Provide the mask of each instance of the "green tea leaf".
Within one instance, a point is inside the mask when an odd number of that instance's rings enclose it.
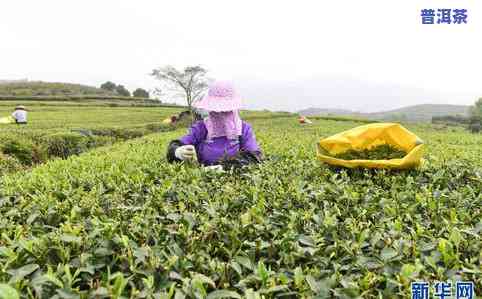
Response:
[[[207,299],[215,299],[228,298],[232,298],[241,299],[241,296],[237,293],[233,291],[225,290],[217,290],[208,294]]]
[[[380,255],[382,260],[387,261],[397,256],[398,254],[399,253],[395,250],[391,248],[387,247],[386,247],[381,251],[381,255]]]
[[[315,242],[311,237],[304,235],[300,235],[298,239],[300,243],[300,244],[311,247],[315,247]]]
[[[215,282],[210,278],[202,274],[198,273],[197,273],[193,275],[193,280],[198,280],[203,283],[205,283],[212,287],[213,288],[215,288]]]
[[[60,237],[61,240],[67,243],[79,243],[83,240],[80,237],[72,235],[66,234],[62,234]]]
[[[29,264],[19,268],[11,270],[8,270],[7,273],[11,275],[13,280],[20,280],[29,275],[35,271],[39,268],[39,265],[35,264]]]
[[[6,284],[0,284],[0,299],[19,299],[19,296],[16,290],[12,287]]]

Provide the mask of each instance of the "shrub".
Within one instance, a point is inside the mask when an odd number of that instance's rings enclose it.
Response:
[[[171,131],[175,128],[171,125],[169,125],[158,123],[153,123],[146,125],[146,129],[151,132],[164,132]]]
[[[433,116],[432,119],[432,123],[437,124],[441,124],[439,123],[446,124],[466,124],[470,123],[470,119],[469,118],[462,115],[447,115],[445,116]]]
[[[145,90],[141,88],[137,88],[133,93],[134,98],[135,97],[142,98],[149,98],[149,92],[148,92]]]
[[[93,129],[92,132],[94,135],[101,136],[107,136],[112,137],[118,139],[124,140],[141,137],[149,133],[149,129],[147,128],[103,128],[101,129]]]
[[[120,132],[124,129],[112,128],[102,128],[98,129],[93,129],[91,130],[94,136],[108,136],[106,137],[120,138],[118,137],[123,134]]]
[[[116,138],[111,136],[88,136],[81,134],[77,132],[70,132],[68,133],[58,133],[44,136],[41,141],[45,146],[47,148],[47,152],[50,157],[57,157],[66,158],[72,155],[77,155],[90,149],[101,146],[113,144],[116,140]]]
[[[43,162],[47,160],[47,152],[45,148],[41,145],[36,143],[32,140],[25,138],[12,138],[4,141],[1,147],[3,153],[14,157],[20,161],[24,165],[31,165]]]
[[[122,96],[126,97],[130,97],[131,95],[129,91],[122,85],[117,85],[115,89],[115,92]]]
[[[99,147],[100,146],[111,145],[115,143],[116,142],[116,138],[109,136],[94,136],[89,139],[89,148]]]
[[[73,133],[58,133],[44,136],[43,141],[46,146],[48,155],[58,157],[65,158],[71,155],[78,154],[85,151],[90,147],[89,144],[90,138],[82,135],[82,134],[71,132]]]
[[[129,139],[141,137],[147,134],[148,132],[146,128],[137,128],[135,129],[127,129],[119,130],[119,134],[118,137],[124,139]]]
[[[479,123],[471,123],[469,126],[469,130],[473,133],[479,133],[481,130],[481,124]]]
[[[379,122],[381,121],[366,119],[353,117],[335,116],[310,116],[309,119],[318,120],[324,120],[343,121],[353,122],[366,123],[374,123]]]
[[[19,171],[23,169],[23,167],[19,160],[14,157],[6,155],[0,154],[0,175],[3,175],[7,173]]]

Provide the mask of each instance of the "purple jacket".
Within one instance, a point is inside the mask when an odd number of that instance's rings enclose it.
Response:
[[[179,141],[184,145],[194,145],[196,150],[199,162],[205,165],[212,165],[217,163],[222,158],[226,156],[231,157],[235,156],[240,151],[248,151],[260,156],[261,152],[257,144],[254,133],[250,125],[243,121],[242,124],[242,134],[238,140],[230,140],[226,137],[220,137],[214,138],[210,141],[207,140],[207,130],[203,121],[198,121],[192,125],[188,134],[180,138]]]

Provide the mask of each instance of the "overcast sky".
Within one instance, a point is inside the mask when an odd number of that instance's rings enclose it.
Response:
[[[292,1],[164,0],[0,0],[0,79],[28,78],[34,80],[83,83],[97,86],[108,80],[123,84],[131,90],[138,87],[149,89],[157,84],[148,74],[154,67],[170,64],[180,67],[191,64],[200,64],[208,68],[212,78],[234,80],[249,97],[246,101],[250,107],[294,110],[310,106],[375,110],[383,103],[385,108],[398,107],[407,104],[427,102],[470,104],[482,93],[482,1],[444,0],[354,1]],[[421,25],[420,11],[424,8],[463,8],[468,10],[468,25]],[[259,86],[267,88],[263,93],[255,93]],[[350,93],[353,82],[357,87],[356,92]],[[383,93],[377,93],[377,86],[382,86]],[[389,97],[391,92],[396,93],[396,98]],[[406,104],[401,94],[407,94]],[[277,99],[283,92],[285,97]]]

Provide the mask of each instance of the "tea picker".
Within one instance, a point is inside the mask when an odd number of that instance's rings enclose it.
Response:
[[[168,147],[167,154],[167,159],[170,163],[185,161],[187,162],[197,160],[207,170],[219,171],[233,169],[237,169],[250,164],[260,162],[261,156],[261,151],[258,145],[253,131],[251,126],[240,118],[239,111],[241,107],[241,99],[231,82],[217,81],[211,84],[207,94],[198,102],[194,104],[198,111],[207,111],[206,117],[194,123],[191,127],[188,134],[178,139],[171,141]]]
[[[311,123],[313,122],[304,116],[300,116],[298,120],[300,124],[313,124]]]
[[[21,105],[17,106],[16,106],[14,111],[11,116],[14,118],[16,123],[19,124],[27,124],[27,112],[25,107]]]
[[[178,115],[172,115],[169,117],[163,120],[164,125],[165,124],[174,124],[187,118],[191,117],[191,112],[187,111],[183,111]],[[201,120],[205,117],[207,117],[207,112],[200,109],[193,109],[194,116],[194,120],[197,120],[195,121]]]
[[[19,105],[17,106],[16,106],[13,113],[9,116],[0,118],[0,124],[10,124],[14,123],[21,124],[27,124],[27,112],[24,106],[20,105]]]

